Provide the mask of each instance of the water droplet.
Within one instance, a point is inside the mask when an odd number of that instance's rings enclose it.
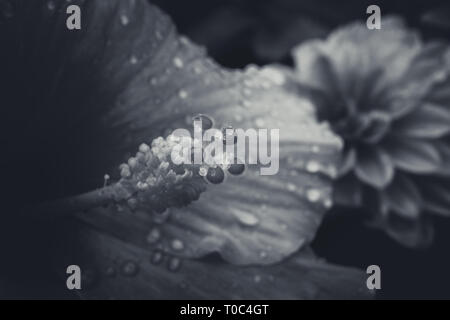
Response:
[[[125,15],[121,15],[120,18],[121,23],[124,27],[125,26],[129,24],[129,18]]]
[[[261,251],[259,255],[261,259],[263,259],[267,258],[267,253],[265,251]]]
[[[127,261],[123,263],[121,269],[123,275],[130,277],[136,276],[137,275],[139,271],[139,267],[135,262],[131,261]]]
[[[181,261],[180,259],[176,257],[172,257],[169,261],[168,263],[168,267],[169,271],[175,272],[179,270],[181,266]]]
[[[260,283],[261,281],[261,276],[259,275],[255,275],[253,279],[255,283]]]
[[[197,66],[194,67],[194,72],[199,75],[203,72],[202,71],[201,67]]]
[[[187,91],[183,90],[180,90],[178,94],[181,99],[185,99],[189,96],[188,95]]]
[[[306,194],[308,200],[312,202],[316,202],[320,200],[321,196],[321,194],[320,190],[316,189],[309,189]]]
[[[246,88],[243,90],[244,95],[246,96],[250,96],[252,93],[252,91],[250,89]]]
[[[224,171],[219,167],[215,167],[217,168],[209,168],[206,178],[210,183],[215,184],[219,184],[223,182],[225,178],[225,176]]]
[[[158,228],[154,228],[152,229],[151,229],[147,236],[147,243],[152,244],[156,243],[161,237],[161,233]]]
[[[247,213],[242,211],[238,211],[237,213],[237,217],[240,223],[246,226],[252,227],[258,225],[259,221],[259,219],[255,216],[249,213]]]
[[[235,160],[235,162],[229,166],[231,167],[228,168],[228,172],[233,175],[240,175],[244,173],[246,167],[245,164],[241,164],[237,162],[237,160]]]
[[[308,162],[306,166],[306,170],[311,173],[316,173],[320,171],[321,167],[320,163],[316,161],[312,160]]]
[[[138,63],[138,60],[136,56],[132,55],[130,58],[130,62],[133,66],[134,65]]]
[[[241,103],[242,106],[246,108],[248,108],[252,106],[252,103],[251,102],[247,100],[243,100]]]
[[[161,263],[164,257],[163,253],[159,250],[155,250],[157,251],[154,251],[151,257],[151,263],[155,265],[157,265]]]
[[[144,143],[139,146],[139,151],[143,153],[146,153],[150,151],[150,147],[146,144]]]
[[[180,251],[184,249],[184,244],[181,240],[177,239],[174,239],[171,244],[172,249],[176,251]]]
[[[315,145],[311,147],[312,152],[315,153],[319,153],[320,151],[320,146],[316,145]]]
[[[265,121],[261,118],[259,118],[255,120],[255,125],[260,128],[261,128],[265,126]]]
[[[330,198],[329,198],[325,200],[323,204],[325,205],[323,206],[327,209],[330,209],[333,205],[333,200]]]
[[[288,191],[293,192],[295,192],[297,189],[296,185],[291,183],[288,183],[287,186]]]
[[[199,175],[203,177],[206,177],[208,173],[208,167],[204,166],[201,166],[199,169]]]
[[[184,63],[179,57],[175,57],[173,60],[173,62],[175,66],[175,67],[180,68],[180,69],[184,67]]]
[[[203,114],[201,114],[194,116],[192,119],[193,123],[195,121],[201,121],[202,125],[202,130],[205,131],[212,128],[214,124],[213,120],[209,117],[208,116]]]

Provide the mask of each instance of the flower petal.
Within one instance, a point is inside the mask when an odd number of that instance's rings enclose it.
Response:
[[[334,183],[334,191],[333,198],[337,205],[353,207],[357,207],[362,205],[362,186],[360,181],[351,173],[346,176],[341,178]]]
[[[337,77],[330,60],[326,56],[323,52],[323,40],[309,40],[294,50],[294,57],[298,72],[298,80],[303,84],[310,86],[314,88],[321,89],[329,95],[335,97],[340,93],[339,84],[339,80]]]
[[[338,177],[342,177],[346,175],[353,169],[356,163],[356,153],[355,148],[349,147],[344,152],[344,156],[343,154],[342,160],[339,165],[338,172]]]
[[[450,186],[449,182],[442,179],[436,178],[435,177],[428,179],[422,179],[419,184],[421,192],[423,195],[425,208],[430,211],[437,214],[445,216],[450,216]]]
[[[450,142],[448,137],[445,139],[441,139],[433,142],[434,145],[439,152],[442,158],[442,164],[440,169],[438,172],[439,175],[450,176],[450,166],[448,165],[450,162]]]
[[[397,173],[395,178],[393,182],[383,191],[383,196],[387,201],[389,209],[393,210],[396,213],[407,219],[414,219],[418,218],[421,212],[423,202],[422,197],[420,192],[412,180],[408,178],[405,174]]]
[[[382,147],[386,150],[393,161],[396,167],[412,173],[429,173],[437,171],[440,167],[442,160],[440,154],[432,144],[425,141],[418,140],[404,139],[391,137],[384,142]]]
[[[182,260],[156,250],[152,252],[140,249],[116,238],[81,227],[71,243],[60,247],[62,259],[56,260],[55,265],[60,270],[65,270],[67,265],[77,261],[85,274],[90,276],[83,281],[84,287],[80,293],[83,298],[96,299],[248,299],[333,299],[371,298],[373,293],[366,286],[366,275],[362,272],[349,268],[338,267],[324,262],[305,251],[297,253],[281,264],[270,266],[253,266],[242,268],[230,265],[212,257],[201,260]],[[74,232],[69,227],[68,232]]]
[[[404,135],[409,137],[418,138],[429,138],[429,139],[442,137],[450,132],[450,111],[444,107],[428,103],[421,106],[405,117],[394,123],[393,131],[397,134]]]
[[[429,220],[397,220],[397,218],[395,222],[391,220],[385,223],[382,227],[386,231],[388,235],[401,244],[407,247],[414,248],[425,248],[429,247],[432,243],[434,238],[434,228],[432,224]]]
[[[388,154],[380,148],[374,147],[361,147],[358,149],[357,160],[354,170],[357,177],[365,183],[378,189],[381,189],[385,187],[392,181],[394,174],[394,169],[393,164]]]

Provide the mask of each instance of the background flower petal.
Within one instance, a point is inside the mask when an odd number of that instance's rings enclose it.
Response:
[[[397,168],[414,173],[430,173],[438,170],[441,164],[442,159],[439,153],[431,143],[425,141],[415,140],[401,139],[390,137],[387,141],[383,142],[383,148],[386,150]]]
[[[419,217],[423,204],[422,197],[419,190],[411,179],[408,178],[405,174],[397,173],[394,180],[383,192],[384,197],[387,201],[389,209],[400,215],[405,218],[411,219],[413,220]]]
[[[359,179],[369,185],[379,189],[386,187],[392,180],[394,175],[394,169],[393,164],[388,154],[380,148],[374,147],[361,147],[358,151],[357,159],[354,170]]]
[[[399,134],[414,138],[439,138],[449,133],[450,131],[450,110],[444,106],[435,105],[430,103],[426,103],[421,106],[405,117],[394,123],[393,129],[396,134]]]

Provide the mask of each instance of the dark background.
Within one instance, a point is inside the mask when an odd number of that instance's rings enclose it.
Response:
[[[223,65],[229,67],[243,67],[251,63],[256,64],[280,63],[291,65],[290,51],[292,47],[311,37],[323,37],[337,26],[356,20],[366,20],[366,8],[372,4],[380,5],[382,16],[393,14],[402,16],[412,28],[419,30],[426,39],[450,37],[450,13],[448,1],[375,1],[353,0],[340,1],[326,0],[279,0],[275,1],[247,0],[213,0],[179,1],[158,0],[153,2],[169,13],[181,32],[200,44],[205,45],[210,55]],[[378,298],[385,299],[435,299],[450,298],[450,260],[448,248],[450,241],[450,221],[442,218],[433,218],[436,229],[434,242],[431,247],[420,249],[408,249],[396,243],[381,232],[364,225],[365,212],[340,209],[333,212],[326,218],[313,245],[317,254],[336,264],[357,267],[364,269],[373,264],[380,265],[382,273],[382,289],[378,293]]]

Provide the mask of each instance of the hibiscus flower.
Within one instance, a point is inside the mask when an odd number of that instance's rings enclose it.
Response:
[[[98,178],[108,172],[111,180],[104,190],[127,179],[138,179],[141,184],[134,184],[146,196],[136,199],[114,198],[97,207],[90,205],[68,217],[52,220],[57,238],[52,238],[52,267],[61,274],[69,264],[81,265],[83,277],[82,298],[148,298],[152,299],[197,298],[285,298],[292,299],[369,297],[364,275],[357,270],[331,265],[314,256],[309,247],[325,211],[331,204],[331,181],[342,144],[325,123],[318,123],[309,101],[285,91],[283,74],[272,68],[249,67],[244,71],[225,70],[206,57],[204,50],[178,34],[169,18],[157,8],[142,0],[70,1],[82,8],[82,29],[70,32],[65,26],[67,1],[1,1],[8,14],[2,21],[2,86],[6,101],[11,105],[3,127],[14,134],[7,151],[19,156],[8,164],[15,169],[9,181],[16,181],[28,176],[33,202],[81,193],[100,187]],[[140,160],[156,156],[158,165],[171,161],[161,153],[175,128],[191,128],[193,119],[200,114],[217,128],[280,128],[280,170],[276,176],[260,176],[258,166],[221,172],[227,176],[217,181],[208,174],[205,181],[195,172],[192,177],[181,177],[185,172],[172,172],[162,165],[145,173],[156,179],[155,185],[165,190],[154,190],[138,178]],[[20,142],[35,141],[28,148],[22,148]],[[39,212],[39,219],[47,219],[45,210]],[[181,178],[184,183],[181,190],[175,187]],[[31,156],[36,160],[31,167],[27,164]],[[128,163],[118,167],[126,159]]]
[[[392,17],[383,19],[382,30],[370,31],[363,23],[357,22],[336,30],[325,40],[314,40],[305,43],[293,50],[297,68],[296,81],[307,87],[319,111],[319,117],[330,122],[334,131],[345,140],[345,155],[339,170],[339,180],[336,185],[336,203],[354,206],[365,206],[376,213],[374,224],[405,245],[412,246],[426,245],[432,238],[432,227],[425,212],[448,216],[450,212],[448,175],[450,119],[450,51],[447,43],[438,41],[425,43],[417,33],[408,29],[400,19]]]

